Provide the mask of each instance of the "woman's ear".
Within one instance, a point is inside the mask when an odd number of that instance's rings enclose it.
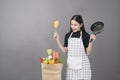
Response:
[[[80,25],[80,28],[82,28],[83,24],[82,22]]]
[[[82,26],[83,26],[83,23],[79,24]]]

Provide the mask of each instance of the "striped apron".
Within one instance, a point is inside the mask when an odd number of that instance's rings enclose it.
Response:
[[[71,37],[73,33],[74,32],[71,33],[69,38],[68,39],[68,51],[67,66],[68,64],[67,73],[67,80],[91,80],[91,70],[90,63],[88,57],[85,52],[85,50],[82,39],[82,32],[81,30],[80,37],[81,38],[71,38]]]

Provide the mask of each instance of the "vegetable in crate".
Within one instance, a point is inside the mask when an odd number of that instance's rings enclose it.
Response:
[[[52,49],[47,49],[48,57],[48,59],[52,59]]]
[[[61,58],[60,57],[58,52],[54,50],[54,51],[51,49],[47,49],[46,52],[47,50],[48,57],[41,57],[41,55],[38,59],[40,63],[49,64],[58,64],[59,63],[64,64],[65,63],[65,59]]]
[[[61,58],[60,57],[60,61],[63,65],[65,63],[65,59]]]
[[[53,51],[53,53],[52,57],[54,60],[59,59],[59,53],[57,51]]]
[[[48,64],[49,64],[49,60],[46,56],[46,58],[43,58],[43,63]]]
[[[49,62],[49,64],[55,64],[55,60],[54,59],[50,59]]]
[[[42,63],[43,63],[43,58],[40,56],[38,59],[39,62]]]

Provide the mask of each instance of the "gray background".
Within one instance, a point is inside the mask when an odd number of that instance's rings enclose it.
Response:
[[[53,21],[57,19],[61,22],[59,26],[58,31],[60,35],[62,44],[63,44],[64,40],[64,37],[65,33],[69,31],[69,21],[71,17],[75,14],[81,14],[83,17],[85,25],[87,32],[91,34],[90,27],[91,24],[96,21],[103,21],[105,25],[104,31],[102,34],[98,35],[96,40],[93,46],[92,54],[90,55],[90,59],[93,75],[92,80],[120,80],[120,62],[119,64],[120,56],[119,42],[120,40],[119,36],[120,18],[120,0],[31,0],[0,0],[0,80],[41,80],[41,67],[39,62],[38,61],[38,57],[41,56],[45,57],[47,56],[46,49],[51,48],[58,51],[59,52],[61,57],[66,58],[66,55],[62,54],[53,37],[54,30],[53,25]],[[65,80],[66,65],[64,65],[64,68],[62,74],[62,80]]]

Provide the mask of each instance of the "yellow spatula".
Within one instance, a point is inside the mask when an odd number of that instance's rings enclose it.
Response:
[[[55,19],[54,24],[55,31],[57,31],[57,29],[59,25],[59,21],[57,19],[56,21]]]

